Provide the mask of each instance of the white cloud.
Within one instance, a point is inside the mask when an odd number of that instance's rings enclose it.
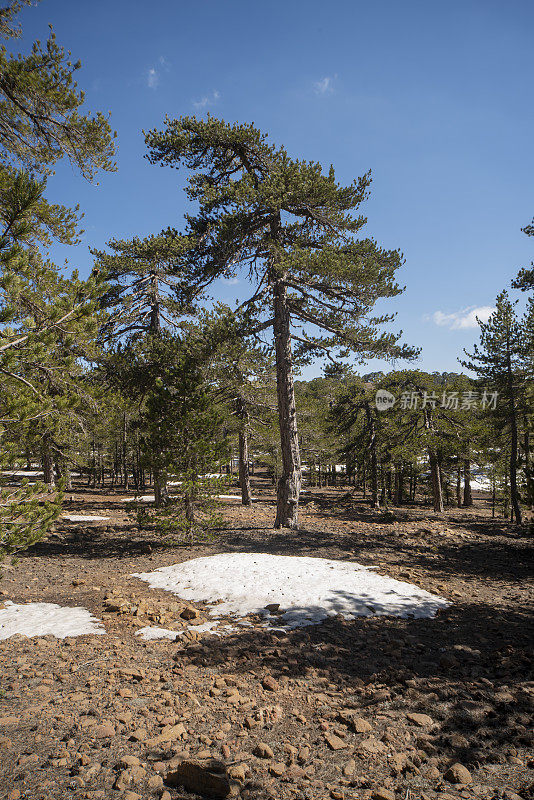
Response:
[[[334,78],[326,76],[313,84],[314,90],[317,95],[324,95],[333,92],[333,84]]]
[[[218,90],[213,90],[212,92],[204,96],[198,101],[193,101],[193,105],[197,110],[201,110],[209,106],[211,106],[217,103],[221,96]]]
[[[159,76],[157,70],[153,67],[149,69],[147,75],[147,86],[152,89],[156,89],[159,83]]]
[[[229,278],[225,278],[224,280],[227,284],[232,285],[236,285],[240,282],[238,278],[234,276],[234,277]]]
[[[170,63],[166,57],[160,54],[157,61],[157,65],[150,67],[146,74],[147,87],[154,90],[158,87],[160,80],[160,70],[167,72],[170,70]]]
[[[496,309],[495,307],[487,306],[470,306],[455,312],[447,313],[439,310],[430,315],[425,315],[425,320],[431,320],[437,325],[441,327],[447,327],[452,330],[471,329],[478,327],[478,319],[485,323]]]

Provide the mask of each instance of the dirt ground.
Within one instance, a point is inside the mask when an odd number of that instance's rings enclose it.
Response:
[[[104,622],[108,634],[65,639],[13,637],[0,643],[0,798],[38,800],[92,798],[129,800],[193,798],[199,795],[173,784],[172,772],[188,759],[218,759],[223,797],[227,778],[232,797],[307,800],[449,800],[453,798],[497,798],[534,800],[534,716],[532,540],[500,518],[492,519],[486,499],[475,494],[474,509],[450,509],[441,519],[421,507],[392,509],[390,515],[372,511],[360,496],[348,497],[344,488],[307,491],[303,497],[300,531],[273,531],[274,497],[267,481],[256,480],[254,505],[245,509],[236,501],[222,501],[228,526],[206,543],[189,546],[159,540],[153,533],[139,530],[122,491],[112,494],[77,488],[67,505],[66,513],[92,513],[111,517],[104,523],[60,522],[54,534],[22,555],[16,566],[5,565],[0,583],[0,601],[38,601],[85,607]],[[358,562],[447,598],[452,604],[433,619],[363,618],[349,621],[335,617],[320,625],[280,633],[266,631],[257,625],[220,639],[194,630],[206,617],[202,602],[194,605],[196,617],[186,622],[180,615],[186,604],[167,592],[152,589],[130,574],[220,552],[256,552],[324,557]],[[135,631],[148,624],[187,630],[180,640],[141,641]]]

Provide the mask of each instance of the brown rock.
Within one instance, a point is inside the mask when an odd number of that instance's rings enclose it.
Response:
[[[356,768],[356,763],[354,759],[350,759],[343,767],[343,775],[347,777],[351,777],[354,773]]]
[[[279,688],[278,682],[271,676],[266,676],[262,681],[262,687],[267,690],[272,692],[276,692]]]
[[[274,758],[274,752],[268,744],[261,742],[259,742],[253,750],[253,754],[260,758],[269,759]]]
[[[200,616],[200,612],[195,608],[191,606],[186,606],[180,614],[181,619],[190,620],[195,619]]]
[[[374,788],[372,796],[372,800],[395,800],[395,796],[394,792],[384,787],[379,787],[375,789]]]
[[[115,729],[112,725],[108,723],[104,723],[94,727],[93,733],[96,738],[109,738],[115,736]]]
[[[465,785],[472,783],[472,776],[468,769],[460,763],[455,763],[449,767],[444,776],[445,779],[451,783]]]
[[[279,777],[286,772],[286,765],[281,762],[275,762],[269,766],[269,773],[275,777]]]
[[[388,749],[385,744],[372,736],[360,742],[357,749],[360,754],[364,755],[371,756],[383,753]]]
[[[187,732],[182,722],[177,724],[164,727],[159,735],[156,737],[147,741],[147,744],[152,747],[160,745],[160,744],[182,738]]]
[[[168,773],[165,780],[168,785],[175,787],[181,786],[196,793],[218,798],[225,798],[230,794],[231,786],[224,764],[214,759],[201,760],[185,760],[180,763],[175,771]]]
[[[348,743],[342,739],[338,736],[332,733],[325,733],[325,740],[330,748],[335,751],[343,749],[348,747]]]
[[[409,713],[406,715],[408,720],[412,722],[419,727],[432,727],[434,724],[434,720],[429,716],[425,714],[415,713]]]

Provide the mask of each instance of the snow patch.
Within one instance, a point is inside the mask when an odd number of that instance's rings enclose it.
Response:
[[[135,635],[140,636],[143,640],[148,641],[160,639],[169,639],[175,641],[180,632],[172,630],[156,627],[146,626],[138,630]]]
[[[218,603],[208,611],[214,617],[232,616],[240,618],[255,613],[265,617],[265,626],[290,629],[319,623],[331,616],[341,615],[348,620],[359,616],[386,615],[417,618],[432,617],[441,609],[450,605],[445,599],[431,594],[411,584],[379,575],[361,564],[319,558],[238,553],[217,555],[199,558],[146,573],[137,573],[133,575],[149,583],[150,587],[165,589],[187,600],[199,602]],[[277,603],[281,608],[271,615],[265,606]]]
[[[58,638],[63,638],[88,634],[105,634],[106,632],[100,620],[92,616],[88,610],[82,607],[62,607],[56,604],[42,603],[15,604],[6,600],[4,609],[0,610],[0,640],[7,639],[16,634],[21,634],[29,637],[42,636],[50,634]]]
[[[111,518],[106,516],[89,515],[63,514],[62,517],[63,519],[74,522],[82,522],[103,521],[108,520]]]

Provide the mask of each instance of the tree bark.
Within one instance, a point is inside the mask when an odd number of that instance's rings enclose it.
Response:
[[[51,438],[51,434],[48,432],[43,435],[41,446],[41,458],[43,470],[43,479],[44,483],[51,487],[55,487],[54,468]]]
[[[282,472],[278,482],[277,493],[277,508],[274,528],[298,529],[298,508],[301,483],[301,471],[294,387],[289,309],[287,303],[287,289],[283,275],[273,277],[274,332],[276,363],[278,409],[281,442]],[[278,218],[278,228],[281,223]]]
[[[241,490],[241,500],[243,505],[250,506],[252,501],[251,496],[249,466],[249,452],[248,448],[249,436],[249,416],[246,404],[242,396],[238,396],[235,405],[237,415],[240,421],[239,440],[239,483]]]
[[[159,508],[167,503],[169,499],[166,476],[164,473],[160,473],[158,469],[154,469],[154,485],[155,503],[155,507]]]
[[[462,502],[461,479],[462,471],[459,461],[458,463],[457,469],[456,486],[456,500],[458,508],[462,507]]]
[[[370,440],[369,448],[370,454],[370,482],[372,506],[375,508],[379,508],[378,488],[378,468],[376,446],[376,435],[372,413],[369,402],[365,402],[365,410]]]
[[[438,513],[443,513],[444,511],[439,460],[433,445],[428,444],[428,452],[430,468],[434,511]],[[426,407],[424,413],[425,427],[430,434],[434,429],[431,414]]]
[[[463,498],[463,507],[469,507],[473,505],[472,493],[471,488],[471,467],[470,458],[468,457],[463,460],[464,489]]]
[[[251,495],[249,470],[248,447],[248,433],[246,429],[239,432],[239,480],[241,491],[241,498],[242,504],[248,506],[252,504]]]
[[[510,492],[511,504],[516,524],[522,525],[522,516],[519,499],[519,493],[517,483],[518,441],[517,411],[516,404],[514,382],[512,370],[511,353],[510,341],[508,336],[507,345],[507,373],[510,413],[511,437],[510,464]]]

